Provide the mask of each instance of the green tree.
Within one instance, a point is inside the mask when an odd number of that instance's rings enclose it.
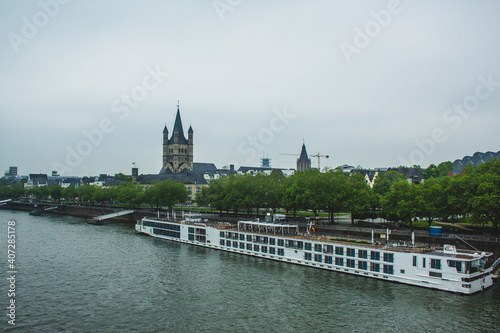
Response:
[[[117,193],[117,200],[120,202],[129,206],[133,206],[137,203],[136,200],[138,198],[138,194],[143,191],[142,190],[142,189],[132,183],[126,183],[128,184],[118,186]],[[108,198],[110,197],[105,197]]]
[[[184,203],[188,198],[188,193],[183,183],[175,182],[168,180],[164,180],[156,183],[146,191],[149,192],[145,195],[145,199],[152,200],[149,202],[156,205],[157,209],[163,205],[167,205],[170,211],[176,203]],[[135,194],[133,198],[137,198],[137,194]]]
[[[472,218],[472,222],[476,224],[485,225],[490,222],[497,229],[500,225],[500,160],[495,158],[475,168],[470,168],[465,170],[466,176],[464,178],[470,180],[467,182],[468,196],[469,194],[467,209]]]
[[[214,209],[215,209],[221,213],[228,210],[227,201],[226,203],[225,199],[227,188],[227,184],[229,180],[229,176],[227,177],[223,177],[216,179],[211,180],[208,187],[203,187],[200,193],[197,194],[195,198],[196,203],[200,206],[209,206]]]
[[[267,179],[266,185],[266,194],[265,201],[267,207],[273,210],[273,213],[276,213],[277,209],[281,208],[282,204],[282,200],[284,188],[285,177],[281,171],[277,170],[273,170]]]
[[[61,186],[59,185],[55,185],[57,186],[50,186],[49,191],[52,200],[59,201],[61,200],[63,194],[63,190]]]
[[[434,164],[429,165],[425,170],[421,170],[422,176],[423,174],[424,179],[437,178],[447,176],[448,173],[453,170],[453,163],[449,161],[445,162],[442,162],[437,166]]]
[[[96,191],[97,186],[93,185],[85,185],[77,188],[77,193],[78,197],[80,197],[82,201],[86,202],[90,202],[93,200],[93,196],[95,189]]]
[[[428,220],[429,228],[435,219],[443,216],[446,208],[447,202],[447,197],[445,196],[445,192],[438,181],[434,178],[430,178],[422,183],[416,186],[416,199],[418,215]]]
[[[323,174],[325,186],[323,190],[325,194],[325,200],[324,198],[325,208],[328,213],[328,221],[334,224],[334,213],[344,211],[348,207],[349,195],[349,177],[340,170],[330,170]],[[354,208],[354,199],[352,202]]]
[[[74,185],[71,185],[63,189],[63,197],[67,200],[75,201],[76,195],[77,197],[77,192]]]
[[[402,221],[409,224],[413,231],[413,219],[418,216],[418,209],[416,203],[416,185],[410,185],[406,180],[395,183],[391,186],[390,191],[381,198],[381,203],[386,219],[394,221]]]
[[[396,171],[391,170],[381,173],[379,173],[374,182],[373,190],[375,194],[379,196],[383,196],[389,192],[392,185],[398,182],[405,180],[404,176]]]
[[[363,219],[371,216],[371,212],[373,199],[373,192],[367,183],[363,175],[356,173],[350,176],[348,180],[347,197],[347,207],[351,214],[351,223],[354,224],[354,219],[359,218]]]
[[[30,189],[29,192],[32,195],[36,197],[40,200],[46,200],[50,194],[49,187],[47,186],[38,186]]]
[[[133,179],[131,175],[126,175],[122,173],[119,173],[114,175],[115,180],[118,180],[125,183],[129,183],[132,182]]]

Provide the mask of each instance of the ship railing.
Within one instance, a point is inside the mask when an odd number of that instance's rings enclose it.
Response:
[[[350,231],[357,232],[370,233],[373,231],[377,234],[382,234],[386,232],[386,228],[382,229],[375,226],[373,228],[353,227],[349,226],[331,225],[325,225],[327,230],[336,231],[334,230],[343,231]],[[491,242],[500,243],[500,237],[494,237],[474,235],[463,235],[461,234],[458,236],[465,240],[482,241],[486,241]],[[398,235],[407,236],[411,236],[412,231],[404,229],[400,229],[396,230],[391,230],[391,234]],[[421,230],[413,230],[416,237],[420,236],[427,237],[429,236],[429,231]],[[455,238],[455,234],[451,233],[447,233],[443,232],[441,236],[432,236],[438,238]]]

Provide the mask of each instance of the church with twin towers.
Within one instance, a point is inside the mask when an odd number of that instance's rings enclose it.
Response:
[[[165,124],[163,131],[163,160],[162,167],[159,173],[160,179],[170,179],[183,182],[189,181],[197,183],[203,182],[205,177],[213,178],[216,174],[221,175],[233,174],[237,172],[231,164],[228,169],[219,169],[212,163],[194,163],[193,155],[194,147],[194,142],[193,138],[194,132],[190,124],[187,134],[187,139],[184,133],[180,110],[178,102],[177,111],[172,132],[169,131]],[[294,169],[275,168],[271,168],[270,165],[263,165],[259,167],[249,167],[243,166],[238,169],[238,172],[254,174],[260,172],[269,172],[273,170],[279,170],[283,172],[287,172]],[[297,171],[308,170],[311,166],[311,161],[307,154],[305,144],[303,144],[299,159],[297,159]]]

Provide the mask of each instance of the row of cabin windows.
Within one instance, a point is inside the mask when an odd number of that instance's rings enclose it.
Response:
[[[379,261],[381,257],[380,252],[376,251],[370,251],[370,256],[368,256],[368,250],[360,250],[362,249],[358,250],[358,258],[375,260]],[[383,260],[386,262],[394,262],[394,254],[392,253],[383,253]],[[356,249],[352,248],[346,248],[346,255],[349,257],[356,257]],[[343,256],[344,254],[344,248],[342,247],[335,247],[335,254]]]
[[[196,230],[196,234],[205,235],[206,235],[206,229],[200,228],[189,227],[188,230],[188,231],[190,234],[194,234]]]
[[[277,245],[283,247],[295,248],[300,249],[304,249],[311,252],[313,248],[312,243],[300,241],[291,240],[277,239]],[[344,247],[340,247],[326,244],[314,244],[314,252],[329,253],[339,255],[344,255]],[[276,245],[276,239],[271,237],[252,235],[246,235],[246,241],[250,242],[273,245]],[[380,260],[380,252],[376,251],[370,251],[370,256],[367,255],[369,251],[360,249],[358,252],[358,257],[364,259],[368,259],[368,257],[372,260]],[[220,237],[223,238],[238,239],[244,242],[245,238],[245,234],[240,234],[232,232],[228,232],[220,231]],[[394,253],[383,253],[383,260],[387,262],[394,262]],[[356,249],[352,248],[346,248],[346,255],[350,257],[356,257]]]
[[[358,260],[357,262],[353,259],[346,258],[340,257],[335,257],[335,266],[345,266],[351,268],[357,268],[361,270],[369,270],[373,272],[380,272],[381,267],[381,263],[376,263]],[[318,254],[314,254],[314,261],[320,263],[324,262],[325,264],[333,264],[333,256],[324,256],[324,261],[322,259],[322,255]],[[383,273],[388,274],[394,274],[394,267],[391,265],[386,265],[382,265]],[[313,261],[313,253],[306,252],[304,255],[304,259],[308,261]]]
[[[163,229],[153,228],[153,234],[157,235],[170,236],[168,237],[180,238],[180,232],[173,231],[171,230],[167,230]]]
[[[155,222],[146,221],[142,223],[144,224],[143,225],[147,227],[151,227],[159,229],[164,229],[169,230],[180,231],[180,225],[174,224],[170,224]]]
[[[276,250],[277,250],[277,254],[281,256],[284,256],[284,249],[280,249],[280,248],[277,249],[274,247],[263,246],[255,244],[240,242],[238,243],[237,241],[225,240],[221,239],[220,241],[220,245],[228,247],[243,249],[249,250],[250,251],[266,253],[272,254],[276,254]]]
[[[312,250],[312,243],[290,240],[286,240],[278,239],[278,246],[294,247],[299,249]],[[250,242],[255,242],[273,245],[276,245],[276,239],[263,236],[258,236],[246,235],[246,240]],[[333,253],[333,245],[314,244],[314,252]],[[259,252],[259,245],[247,244],[246,249],[258,252],[268,253],[268,246],[262,246]],[[231,246],[235,248],[245,249],[245,243],[239,244],[235,242],[221,240],[221,245]],[[448,260],[448,266],[456,268],[457,272],[462,272],[462,262],[456,261]],[[441,259],[431,259],[430,268],[435,269],[441,269]],[[383,253],[383,260],[386,262],[394,262],[394,253]],[[245,240],[245,235],[236,233],[227,233],[228,238]],[[380,260],[380,252],[376,251],[370,251],[370,260]],[[346,255],[349,257],[356,257],[356,249],[352,248],[346,248]],[[368,259],[368,250],[360,250],[358,252],[358,258]],[[346,267],[355,268],[355,260],[351,259],[346,259]],[[335,247],[335,255],[344,255],[344,247]],[[363,261],[358,261],[358,269],[367,269],[367,263]],[[314,254],[314,262],[322,262],[322,255]],[[343,258],[335,258],[336,265],[343,266]],[[325,256],[325,263],[331,264],[333,260],[331,256]],[[312,260],[313,253],[305,253],[305,260]],[[413,266],[417,267],[417,256],[413,256]],[[426,258],[422,258],[422,267],[426,268]],[[275,254],[275,248],[269,248],[269,254]],[[374,271],[379,271],[379,264],[374,264]],[[279,255],[284,255],[284,250],[278,249]],[[225,236],[225,232],[220,232],[221,237]],[[177,227],[169,225],[169,227]],[[390,265],[383,265],[390,267]],[[388,271],[392,269],[387,268]]]
[[[276,254],[276,249],[275,247],[262,246],[255,244],[226,240],[220,239],[220,245],[236,248],[245,249],[249,251],[259,252],[263,253]],[[347,258],[345,261],[345,266],[351,268],[357,268],[361,270],[368,270],[368,268],[373,272],[380,272],[380,264],[359,260],[356,267],[356,260]],[[308,261],[312,261],[314,257],[314,262],[329,264],[333,264],[333,257],[325,255],[323,260],[323,255],[310,252],[304,252],[304,259]],[[383,265],[383,272],[386,274],[394,274],[393,267],[392,265]],[[344,258],[340,257],[335,257],[335,265],[340,266],[344,266]],[[277,253],[280,256],[284,256],[284,249],[278,248]]]

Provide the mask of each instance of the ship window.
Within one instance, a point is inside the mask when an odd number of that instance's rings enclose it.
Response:
[[[194,233],[194,228],[193,227],[189,227],[188,230],[189,233]]]
[[[442,273],[438,272],[429,271],[429,276],[434,277],[442,278]]]
[[[344,248],[342,247],[335,247],[335,254],[338,255],[343,255],[344,253]]]
[[[344,266],[344,262],[343,258],[339,257],[335,257],[335,265],[340,266]]]
[[[417,265],[417,256],[413,256],[413,266],[416,267]]]
[[[254,251],[258,252],[259,250],[259,245],[254,245]]]
[[[190,241],[194,241],[194,234],[190,234],[189,233],[188,238]]]
[[[439,259],[431,259],[431,268],[434,269],[441,269],[441,260]]]
[[[404,274],[405,272],[405,270],[404,269],[400,269],[400,273]]]
[[[320,262],[321,264],[322,260],[322,255],[320,254],[315,254],[314,257],[314,261],[316,262]]]
[[[233,248],[238,248],[238,242],[237,241],[233,241]]]
[[[367,259],[368,257],[368,253],[367,255],[368,251],[366,250],[359,250],[358,253],[358,257],[361,258]]]
[[[268,244],[268,237],[262,237],[262,243],[267,244]]]
[[[310,251],[312,250],[312,245],[311,243],[307,243],[306,241],[305,246],[305,250]]]
[[[383,265],[383,272],[386,274],[394,274],[393,266],[391,265]]]
[[[240,241],[244,241],[245,239],[245,235],[244,234],[240,234]]]
[[[241,249],[245,249],[245,243],[243,243],[241,242],[239,246],[240,248]]]
[[[284,244],[284,239],[278,239],[278,246],[282,246],[283,248]]]
[[[262,246],[261,248],[261,252],[266,253],[268,252],[268,250],[267,246]]]
[[[260,243],[260,241],[261,237],[259,236],[255,236],[254,242],[259,243]]]
[[[225,242],[222,238],[220,241],[220,245],[224,246],[225,244]]]
[[[448,260],[447,262],[449,267],[455,267],[457,272],[462,272],[462,262],[460,261]]]
[[[314,251],[317,252],[322,252],[322,245],[320,244],[314,244]]]
[[[180,231],[180,225],[175,225],[163,223],[153,222],[147,222],[147,221],[143,223],[144,226],[156,228],[161,229],[165,229],[169,230]]]
[[[380,252],[375,251],[371,251],[371,260],[380,260]]]
[[[252,250],[252,244],[251,243],[247,243],[247,250]]]
[[[284,256],[284,249],[278,248],[278,255],[283,256]]]
[[[158,235],[162,235],[176,238],[180,238],[180,233],[178,232],[173,232],[175,231],[161,229],[153,228],[153,233]]]
[[[371,271],[375,272],[379,272],[380,270],[380,264],[378,263],[371,263],[370,268]]]
[[[384,261],[387,262],[394,262],[394,254],[392,253],[384,253]]]
[[[354,257],[355,257],[355,249],[351,248],[347,248],[347,256]]]
[[[304,259],[307,260],[312,260],[312,254],[309,252],[305,252],[304,255]]]
[[[353,259],[347,259],[346,262],[346,266],[351,268],[355,268],[355,260]]]
[[[269,252],[270,254],[274,254],[277,252],[274,250],[277,250],[273,247],[269,247]]]
[[[325,253],[333,254],[333,245],[326,245],[324,246],[325,248]]]
[[[303,249],[304,245],[302,244],[305,244],[301,241],[297,241],[297,248],[299,249]]]
[[[332,256],[325,256],[325,263],[327,264],[331,264],[333,263]]]
[[[422,267],[425,268],[426,266],[426,258],[424,257],[422,261]]]
[[[276,243],[275,244],[275,239],[273,238],[269,238],[269,244],[271,245],[275,245]]]
[[[358,261],[358,268],[362,270],[367,270],[367,262],[365,261]]]
[[[231,246],[231,241],[229,240],[226,241],[226,246]]]
[[[247,237],[247,242],[252,242],[252,236],[251,235],[247,235],[246,239]]]

